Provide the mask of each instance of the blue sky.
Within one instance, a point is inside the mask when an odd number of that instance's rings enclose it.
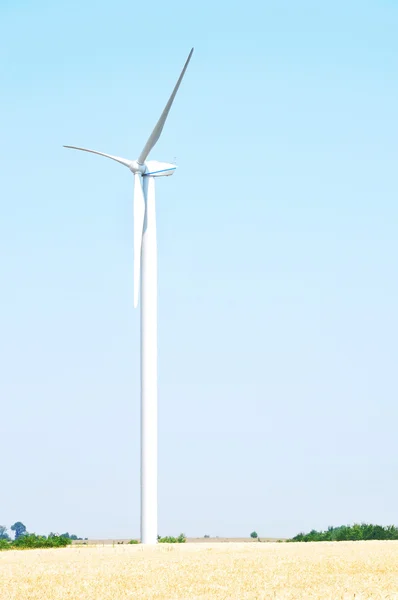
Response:
[[[246,536],[255,528],[262,536],[289,536],[299,531],[362,520],[387,524],[397,522],[397,404],[398,320],[397,311],[398,7],[394,1],[265,1],[192,3],[155,0],[149,5],[127,2],[40,2],[0,0],[0,161],[0,283],[1,289],[0,334],[3,493],[0,524],[22,520],[32,532],[68,531],[91,537],[126,537],[139,535],[139,312],[133,310],[133,260],[132,178],[128,171],[111,161],[62,149],[63,144],[81,145],[129,158],[137,157],[164,106],[191,46],[196,49],[152,159],[178,162],[177,174],[157,184],[159,267],[159,534]]]

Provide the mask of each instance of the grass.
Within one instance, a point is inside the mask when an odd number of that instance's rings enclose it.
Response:
[[[285,599],[359,600],[398,599],[398,541],[367,541],[363,542],[321,542],[302,544],[255,543],[195,544],[162,544],[155,547],[144,547],[140,545],[76,546],[60,549],[19,551],[11,550],[0,554],[0,599],[5,600],[59,600],[63,599],[108,600],[146,599],[161,600],[191,600],[234,599],[238,600]]]

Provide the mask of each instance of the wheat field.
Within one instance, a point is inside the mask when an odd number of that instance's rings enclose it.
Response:
[[[5,551],[0,553],[0,600],[84,600],[165,599],[169,600],[256,599],[318,599],[327,600],[398,599],[398,541],[370,541],[369,542],[283,543],[164,544],[153,547],[119,545],[97,546],[74,546],[63,549]]]

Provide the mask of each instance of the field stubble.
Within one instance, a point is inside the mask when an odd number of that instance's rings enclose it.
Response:
[[[74,546],[63,549],[6,551],[0,553],[0,600],[114,600],[137,599],[156,600],[297,599],[348,600],[381,599],[398,600],[398,542],[369,541],[365,542],[288,543],[232,543],[164,544],[153,547],[118,545]]]

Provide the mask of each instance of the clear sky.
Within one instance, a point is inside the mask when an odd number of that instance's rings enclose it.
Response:
[[[398,4],[390,0],[198,2],[155,0],[148,4],[129,2],[0,0],[0,191],[1,207],[0,230],[0,391],[2,432],[0,525],[22,520],[31,532],[66,531],[89,537],[139,536],[139,312],[133,310],[133,256],[132,175],[113,161],[63,149],[62,144],[80,145],[135,159],[162,111],[192,45],[196,50],[152,159],[178,162],[177,174],[157,184],[159,267],[159,534],[246,536],[254,529],[262,536],[291,536],[300,531],[365,520],[382,524],[398,523],[397,373],[398,355],[398,179]]]

